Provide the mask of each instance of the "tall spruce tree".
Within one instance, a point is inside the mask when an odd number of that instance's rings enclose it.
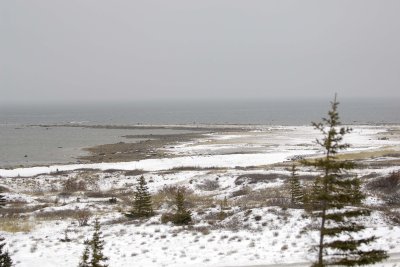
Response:
[[[336,94],[327,117],[321,123],[313,123],[313,126],[322,133],[322,139],[317,139],[317,144],[324,150],[324,156],[315,160],[303,161],[303,164],[314,167],[321,172],[321,176],[317,177],[314,183],[313,189],[313,193],[311,197],[313,215],[320,219],[318,251],[318,260],[312,265],[316,267],[321,267],[329,265],[341,265],[348,266],[372,264],[381,261],[387,257],[386,252],[381,250],[366,250],[366,245],[376,240],[376,236],[365,237],[359,238],[356,234],[365,229],[358,217],[370,215],[370,210],[358,206],[365,197],[360,190],[360,180],[357,178],[349,178],[343,175],[346,171],[354,168],[354,163],[347,161],[342,161],[336,156],[340,151],[347,149],[350,145],[343,142],[344,135],[350,132],[351,128],[341,127],[339,116],[337,109],[338,105]]]
[[[94,232],[91,240],[86,240],[85,242],[86,246],[82,256],[81,261],[77,267],[108,267],[107,261],[108,257],[104,256],[103,252],[104,246],[104,242],[101,238],[100,224],[98,219],[96,219],[94,225]]]
[[[138,184],[134,193],[134,196],[133,209],[128,215],[128,216],[137,217],[149,217],[153,215],[154,213],[152,207],[151,195],[150,194],[148,190],[147,184],[145,179],[144,176],[141,176],[138,181]]]
[[[4,247],[6,243],[3,243],[4,239],[3,237],[0,237],[0,267],[11,267],[13,264],[12,260],[8,252],[9,251],[4,250]]]
[[[289,178],[288,183],[289,181],[290,196],[290,200],[292,205],[299,205],[303,203],[303,199],[304,195],[301,186],[297,173],[297,170],[295,164],[292,164],[291,169],[290,168],[291,175]]]

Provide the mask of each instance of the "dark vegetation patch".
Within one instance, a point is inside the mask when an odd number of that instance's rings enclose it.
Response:
[[[314,175],[298,175],[298,177],[300,180],[311,181],[315,179],[317,177]],[[288,175],[287,177],[289,177]]]
[[[371,179],[376,178],[380,176],[379,174],[375,172],[372,172],[368,174],[361,177],[361,180],[367,179]]]
[[[142,175],[148,172],[138,169],[134,169],[136,170],[131,170],[125,171],[125,176],[135,176]]]
[[[113,189],[107,190],[101,191],[103,190],[95,191],[89,191],[85,192],[85,196],[93,198],[109,198],[133,196],[134,193],[133,193],[132,189],[128,189],[123,188],[119,189]]]
[[[218,180],[206,179],[200,183],[196,185],[197,188],[204,191],[214,191],[218,189],[219,189],[220,186]]]
[[[386,193],[393,193],[397,191],[400,187],[400,171],[396,171],[398,172],[393,172],[388,175],[384,177],[378,178],[372,181],[371,181],[367,184],[367,188],[371,190],[375,190]]]
[[[10,191],[7,187],[3,186],[0,185],[0,193],[6,192],[10,192]]]
[[[385,210],[386,220],[390,223],[394,224],[395,225],[400,225],[400,213],[399,211]]]
[[[244,186],[238,190],[235,191],[231,193],[231,197],[237,197],[247,195],[252,191],[250,187],[248,186]]]
[[[400,160],[398,159],[391,159],[393,160],[389,160],[371,161],[359,164],[358,168],[373,168],[380,169],[389,167],[398,166],[400,165]]]
[[[22,204],[9,204],[7,207],[3,208],[0,209],[0,215],[3,217],[13,217],[21,215],[26,213],[30,213],[45,208],[49,206],[48,204],[44,204],[32,206],[28,206],[24,204],[20,203]]]

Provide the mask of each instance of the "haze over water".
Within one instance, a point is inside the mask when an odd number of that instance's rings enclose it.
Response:
[[[254,124],[281,125],[309,125],[311,121],[319,121],[321,117],[325,116],[329,106],[329,100],[284,100],[257,101],[211,101],[147,102],[133,103],[77,104],[8,106],[0,107],[0,124],[19,124],[23,125],[42,124],[64,124],[71,123],[115,125],[150,124]],[[340,99],[339,111],[343,123],[357,124],[400,123],[400,106],[397,99]]]

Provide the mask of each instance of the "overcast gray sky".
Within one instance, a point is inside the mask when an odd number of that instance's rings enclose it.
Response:
[[[0,103],[62,101],[130,101],[152,99],[254,99],[290,97],[331,97],[335,91],[342,97],[400,97],[400,0],[335,0],[330,1],[242,0],[157,1],[79,0],[25,0],[0,0],[0,91]]]

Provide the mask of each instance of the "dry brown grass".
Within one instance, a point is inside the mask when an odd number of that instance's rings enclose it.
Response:
[[[251,191],[251,193],[246,194],[239,198],[233,201],[232,205],[250,208],[265,206],[285,206],[289,205],[289,201],[287,196],[288,194],[287,190],[284,185],[281,187],[267,188],[254,191]]]
[[[387,156],[393,154],[394,154],[399,151],[397,151],[388,147],[380,150],[365,151],[350,153],[345,153],[337,156],[338,159],[341,160],[358,160],[374,158],[379,157]]]
[[[204,208],[211,207],[216,205],[217,201],[214,200],[212,196],[204,196],[195,194],[192,190],[184,187],[176,186],[166,186],[156,193],[157,194],[152,195],[152,199],[153,207],[158,208],[165,203],[172,205],[175,203],[175,199],[176,195],[178,189],[184,190],[185,199],[185,203],[188,208]]]
[[[44,211],[36,213],[34,217],[38,220],[45,221],[59,220],[72,219],[76,219],[76,216],[77,210],[71,209],[66,209],[64,210]]]
[[[12,233],[23,232],[27,233],[33,230],[34,226],[34,223],[29,221],[28,218],[16,217],[4,217],[0,219],[0,231],[2,231]]]

